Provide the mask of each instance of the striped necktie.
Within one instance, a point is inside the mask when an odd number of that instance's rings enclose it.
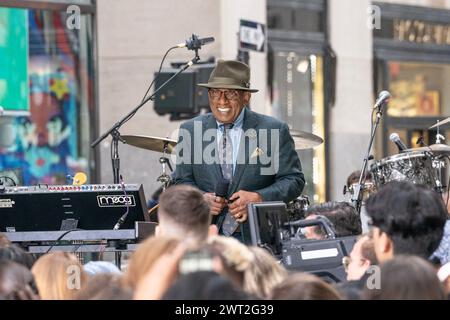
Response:
[[[233,174],[233,147],[232,142],[229,131],[233,126],[233,124],[224,124],[222,137],[220,143],[220,162],[222,174],[223,178],[230,181],[230,185],[232,180]],[[231,215],[228,211],[228,208],[225,208],[226,216],[222,225],[222,231],[225,236],[231,236],[236,230],[239,224]]]

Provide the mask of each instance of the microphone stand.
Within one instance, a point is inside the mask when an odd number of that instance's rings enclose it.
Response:
[[[121,138],[119,130],[121,126],[133,117],[141,107],[147,103],[148,101],[153,100],[157,93],[159,92],[169,83],[181,73],[191,66],[199,61],[198,50],[200,47],[197,48],[194,48],[195,52],[195,57],[186,64],[177,72],[165,82],[148,97],[144,100],[120,120],[114,124],[111,128],[106,131],[91,144],[91,148],[94,148],[109,135],[113,136],[112,137],[112,150],[111,155],[113,175],[114,183],[119,185],[120,181],[120,161],[118,147],[118,141],[125,141]]]
[[[148,101],[153,100],[157,93],[181,73],[194,64],[200,60],[200,58],[198,55],[198,49],[200,49],[200,44],[198,44],[198,47],[193,48],[195,51],[195,57],[186,64],[177,72],[165,82],[148,97],[144,100],[120,120],[117,122],[109,129],[99,137],[91,144],[91,148],[94,148],[109,135],[113,136],[112,137],[112,146],[111,155],[113,175],[114,183],[119,185],[120,181],[120,161],[118,147],[118,141],[125,141],[121,138],[119,130],[121,126],[133,117],[141,107],[147,103]],[[115,255],[115,262],[119,269],[121,269],[121,252],[116,250]]]
[[[362,200],[363,195],[362,191],[364,188],[366,172],[371,151],[376,132],[379,125],[380,120],[382,116],[382,109],[384,105],[385,105],[387,101],[381,104],[377,108],[376,119],[375,124],[372,129],[371,136],[368,149],[365,157],[363,163],[363,165],[359,179],[358,185],[354,191],[351,199],[359,215],[361,213],[361,209],[363,198]]]

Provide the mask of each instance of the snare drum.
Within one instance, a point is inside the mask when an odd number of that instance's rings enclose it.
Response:
[[[395,155],[385,158],[372,164],[370,170],[373,175],[373,179],[377,188],[378,188],[391,181],[409,181],[417,184],[421,184],[433,189],[435,188],[438,175],[437,170],[433,166],[433,159],[429,152],[409,152]]]

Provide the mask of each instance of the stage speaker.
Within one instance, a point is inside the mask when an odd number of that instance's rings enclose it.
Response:
[[[197,86],[198,83],[204,83],[208,82],[209,77],[215,65],[214,63],[206,63],[204,64],[195,65],[181,73],[156,95],[155,99],[154,108],[155,112],[160,115],[169,114],[189,114],[194,116],[200,112],[202,108],[209,108],[208,89],[203,87]],[[155,82],[155,88],[159,88],[163,84],[179,70],[178,68],[172,68],[168,69],[163,69]],[[157,73],[154,74],[156,78]]]
[[[155,98],[154,109],[157,114],[162,115],[170,113],[185,113],[194,114],[200,111],[196,102],[196,88],[195,90],[196,83],[197,71],[188,69],[179,75],[157,94]],[[155,82],[155,88],[159,88],[164,83],[178,71],[178,69],[165,69],[167,70],[162,70]]]

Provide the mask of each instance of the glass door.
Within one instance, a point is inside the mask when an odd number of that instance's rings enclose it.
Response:
[[[321,55],[304,53],[288,50],[274,50],[272,68],[273,72],[272,81],[272,96],[271,103],[273,116],[286,122],[291,130],[296,130],[308,132],[324,138],[325,134],[324,121],[324,102],[323,59]],[[302,194],[308,196],[311,201],[318,202],[325,201],[326,194],[325,159],[325,146],[323,144],[313,149],[297,150],[301,161],[306,181],[306,185]]]

